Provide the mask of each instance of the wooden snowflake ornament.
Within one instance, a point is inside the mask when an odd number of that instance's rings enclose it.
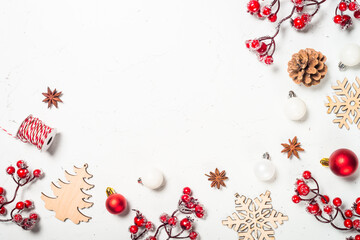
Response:
[[[338,86],[331,86],[336,92],[332,99],[331,97],[327,96],[328,101],[325,105],[328,109],[327,113],[335,112],[337,118],[332,121],[338,125],[341,129],[344,125],[348,131],[349,129],[349,124],[347,123],[353,124],[351,123],[357,124],[357,126],[360,130],[360,80],[357,76],[356,80],[357,84],[356,83],[348,84],[348,80],[346,77],[343,82],[337,81]]]
[[[232,218],[230,215],[227,219],[222,221],[223,225],[238,232],[239,238],[241,240],[274,240],[274,229],[278,228],[277,224],[282,225],[284,221],[288,221],[288,217],[277,211],[273,209],[270,196],[270,191],[266,191],[266,193],[260,195],[260,199],[256,198],[253,200],[244,196],[240,196],[239,194],[235,194],[236,199],[235,202],[236,207],[235,208],[237,212],[233,213]]]
[[[84,200],[89,199],[92,195],[85,194],[82,190],[89,190],[95,186],[87,183],[85,180],[90,178],[93,176],[87,172],[88,165],[86,163],[82,168],[78,168],[74,166],[74,171],[76,175],[72,175],[65,171],[65,178],[70,183],[65,183],[59,179],[58,183],[59,187],[52,183],[51,188],[56,198],[47,197],[43,192],[41,198],[45,203],[45,207],[49,210],[55,211],[56,213],[55,217],[61,221],[65,221],[66,219],[70,219],[73,223],[78,224],[81,222],[88,222],[91,218],[83,214],[78,210],[91,207],[94,204]]]

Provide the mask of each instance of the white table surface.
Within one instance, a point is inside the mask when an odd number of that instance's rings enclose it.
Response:
[[[20,191],[19,199],[33,199],[41,218],[39,230],[29,233],[13,224],[1,224],[0,239],[47,239],[130,239],[128,228],[132,223],[134,215],[112,216],[105,209],[105,190],[109,185],[127,198],[131,208],[138,208],[151,220],[157,224],[160,213],[174,211],[183,187],[189,186],[207,209],[207,219],[196,221],[196,229],[204,240],[227,239],[238,239],[235,232],[221,225],[221,221],[234,212],[234,196],[236,192],[253,198],[269,189],[272,193],[273,207],[289,216],[289,221],[277,229],[275,235],[278,240],[299,239],[344,239],[352,234],[340,233],[326,224],[321,224],[305,212],[305,206],[294,205],[291,201],[294,180],[306,169],[311,170],[321,185],[321,190],[331,197],[340,196],[348,207],[360,194],[358,179],[350,180],[341,179],[319,164],[319,159],[329,156],[336,149],[346,147],[359,154],[359,131],[353,124],[350,131],[340,129],[332,122],[334,115],[328,115],[325,108],[326,96],[333,93],[331,85],[347,76],[352,82],[359,73],[359,67],[342,72],[337,69],[338,53],[345,44],[359,40],[360,24],[357,20],[352,31],[342,31],[331,21],[337,1],[329,1],[324,4],[306,32],[297,32],[285,23],[278,37],[274,65],[270,67],[261,64],[244,46],[244,40],[274,33],[274,25],[266,21],[260,21],[247,14],[245,1],[186,0],[176,1],[155,0],[151,1],[97,0],[61,1],[47,0],[25,1],[4,0],[0,6],[0,123],[5,124],[19,116],[33,114],[60,131],[56,145],[51,152],[40,153],[35,147],[12,139],[5,134],[0,133],[0,170],[20,159],[26,160],[32,168],[41,167],[46,173],[45,178]],[[50,182],[64,177],[64,171],[85,163],[89,163],[89,170],[94,176],[90,182],[96,187],[87,193],[92,194],[93,207],[82,212],[94,218],[89,222],[76,225],[69,221],[63,223],[56,219],[53,212],[46,210],[40,196],[41,191],[51,194]],[[308,88],[294,84],[287,74],[287,63],[294,52],[307,47],[313,48],[328,56],[328,75],[319,86]],[[283,113],[283,104],[290,89],[307,103],[308,115],[304,122],[290,122]],[[271,183],[258,182],[252,171],[253,164],[265,151],[269,152],[277,169],[277,179]],[[138,184],[137,179],[148,166],[156,166],[165,173],[167,184],[163,191],[152,191]],[[287,160],[280,144],[297,135],[305,150],[299,159]],[[227,170],[227,188],[220,190],[212,189],[204,174],[217,168]],[[63,104],[59,104],[59,109],[47,109],[41,93],[46,91],[47,86],[63,91]],[[14,188],[12,181],[3,171],[0,175],[0,183],[11,192]],[[280,17],[288,13],[291,4],[284,4]]]

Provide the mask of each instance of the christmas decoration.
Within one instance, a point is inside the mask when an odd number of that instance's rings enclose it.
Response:
[[[287,157],[290,158],[291,158],[292,155],[294,155],[299,159],[298,151],[304,151],[304,149],[300,147],[301,143],[299,142],[298,141],[296,135],[291,141],[289,138],[289,144],[283,143],[284,144],[280,144],[285,148],[280,152],[285,153],[287,153]]]
[[[229,178],[227,177],[226,176],[226,172],[224,171],[221,172],[221,174],[217,167],[215,170],[215,173],[211,172],[210,171],[210,175],[205,174],[205,176],[209,177],[208,180],[212,182],[211,185],[211,187],[217,187],[217,189],[220,189],[221,186],[226,187],[226,184],[223,182]]]
[[[275,39],[279,33],[281,27],[283,23],[290,19],[290,22],[293,28],[300,31],[305,29],[310,23],[312,19],[319,9],[321,4],[322,4],[327,0],[292,0],[293,7],[289,15],[288,15],[279,21],[275,29],[275,33],[272,35],[268,35],[261,37],[252,39],[246,41],[246,47],[251,51],[257,55],[260,61],[268,65],[273,64],[273,55],[276,48],[275,43]],[[259,0],[249,0],[247,9],[249,13],[260,18],[267,18],[270,22],[274,22],[277,20],[277,16],[280,9],[280,0],[272,0],[270,4],[264,3],[261,7]]]
[[[354,17],[358,19],[360,18],[360,6],[357,2],[356,0],[341,0],[335,10],[335,15],[333,20],[334,22],[335,23],[340,25],[341,29],[346,29],[352,26],[353,22],[351,17],[348,15],[343,13],[348,10],[352,12],[354,12]]]
[[[253,200],[244,196],[240,196],[239,194],[235,194],[236,199],[235,202],[237,212],[233,213],[232,218],[230,215],[227,219],[222,221],[223,225],[238,232],[239,239],[254,240],[273,240],[275,232],[273,231],[279,226],[276,224],[282,225],[284,221],[288,221],[288,217],[277,211],[273,209],[270,196],[270,191],[266,191],[266,193],[260,195],[260,199],[256,198]]]
[[[269,152],[268,154],[267,152],[263,154],[263,160],[256,162],[254,166],[254,172],[257,178],[262,181],[268,181],[273,179],[275,175],[276,171],[276,170],[275,166],[272,163],[271,164]]]
[[[156,230],[154,224],[146,219],[144,215],[140,211],[133,209],[136,213],[134,220],[134,225],[130,226],[129,231],[131,234],[131,240],[137,240],[143,237],[150,232],[154,232],[146,240],[159,240],[160,231],[164,230],[166,234],[166,239],[189,239],[193,240],[198,239],[198,233],[193,230],[194,220],[190,215],[192,214],[199,218],[203,218],[205,212],[202,205],[200,205],[197,199],[195,199],[191,196],[192,192],[190,188],[187,187],[183,189],[183,194],[179,200],[177,209],[170,215],[163,213],[160,217],[161,224],[158,226]],[[178,214],[180,213],[187,215],[180,220]],[[180,229],[175,234],[175,230],[180,227]]]
[[[326,57],[320,52],[314,51],[316,50],[309,48],[304,49],[306,50],[300,50],[299,52],[292,55],[292,59],[288,63],[288,71],[289,75],[293,80],[297,84],[303,84],[307,87],[310,87],[314,85],[318,85],[325,76],[327,72]]]
[[[73,223],[78,224],[81,222],[87,222],[92,218],[82,214],[78,209],[90,208],[94,203],[86,202],[85,199],[89,199],[91,195],[86,194],[82,191],[92,189],[95,185],[88,184],[84,179],[89,179],[93,176],[87,172],[88,165],[86,163],[82,168],[78,168],[74,166],[74,171],[76,175],[72,175],[65,171],[65,177],[69,183],[65,183],[59,179],[58,183],[59,187],[52,183],[51,188],[56,198],[52,198],[42,193],[41,199],[45,202],[45,207],[49,210],[55,211],[56,213],[55,217],[61,221],[65,221],[66,219],[70,219]]]
[[[343,177],[351,176],[357,169],[358,167],[358,159],[355,153],[348,149],[339,149],[337,150],[331,154],[330,158],[324,158],[319,162],[324,166],[329,166],[331,170],[335,175]]]
[[[360,62],[360,46],[357,44],[354,43],[350,44],[345,44],[345,45],[340,54],[340,61],[339,66],[338,64],[340,70],[344,70],[347,68],[345,67],[350,67],[358,65]],[[359,17],[360,15],[360,9],[359,11]]]
[[[58,102],[62,102],[62,99],[61,101],[60,97],[62,93],[63,92],[57,92],[57,90],[51,91],[49,87],[47,89],[47,93],[42,93],[46,98],[42,101],[48,103],[48,108],[50,108],[53,104],[57,109],[58,107]]]
[[[351,123],[357,124],[357,126],[360,130],[360,80],[357,76],[356,80],[357,84],[353,83],[352,85],[348,84],[348,80],[346,77],[343,82],[337,81],[337,86],[331,87],[336,91],[333,97],[334,101],[328,95],[327,97],[328,101],[325,105],[328,109],[327,113],[335,112],[337,118],[332,121],[338,124],[339,128],[345,126],[348,131],[349,127],[348,123],[353,124]]]
[[[25,211],[31,211],[34,207],[34,203],[29,200],[21,201],[17,202],[14,208],[10,210],[6,206],[14,202],[17,196],[19,189],[39,178],[43,175],[42,171],[40,169],[36,169],[32,172],[29,171],[28,166],[23,160],[19,160],[16,165],[17,169],[13,166],[9,166],[6,170],[7,174],[11,175],[13,179],[17,186],[13,194],[13,197],[9,198],[12,200],[7,200],[6,196],[6,192],[4,188],[0,187],[0,216],[6,216],[8,211],[9,210],[10,214],[10,218],[4,219],[0,219],[0,222],[12,222],[23,228],[25,230],[29,230],[33,229],[39,220],[39,217],[36,213],[32,212],[26,218],[23,213]]]
[[[123,212],[127,207],[127,202],[125,198],[120,194],[116,193],[113,188],[108,187],[106,190],[107,198],[106,203],[106,207],[109,213],[110,212],[112,214],[119,214]]]
[[[287,117],[291,120],[296,121],[303,119],[306,114],[307,108],[306,110],[306,105],[301,99],[297,97],[293,91],[290,91],[288,101],[286,101],[285,106],[285,113]]]
[[[295,185],[295,192],[296,194],[292,197],[292,201],[296,204],[303,202],[307,203],[306,211],[315,217],[319,221],[323,223],[328,223],[336,229],[344,231],[349,231],[353,230],[360,231],[360,198],[357,198],[356,200],[350,208],[344,208],[342,202],[341,198],[337,197],[332,200],[332,204],[330,198],[326,195],[321,194],[318,182],[312,176],[311,171],[304,171],[302,178],[297,179]],[[360,235],[358,235],[354,238],[351,237],[347,239],[358,239]],[[342,221],[343,225],[339,225]]]
[[[162,172],[160,170],[156,169],[148,169],[144,175],[140,178],[138,180],[139,183],[142,184],[147,187],[154,190],[157,189],[158,189],[163,186],[164,182],[164,176]]]

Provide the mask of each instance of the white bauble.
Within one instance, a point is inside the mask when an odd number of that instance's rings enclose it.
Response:
[[[254,168],[254,172],[257,178],[262,181],[268,181],[273,179],[275,175],[276,171],[276,169],[274,165],[272,164],[270,160],[268,160],[264,159],[264,160],[259,161],[255,164]]]
[[[157,169],[148,169],[141,178],[141,181],[143,185],[149,188],[154,190],[159,188],[163,185],[164,181],[164,176],[162,172]]]
[[[346,44],[346,45],[342,50],[340,54],[340,60],[344,65],[349,66],[354,66],[360,63],[360,46],[357,44],[351,43],[353,44]]]
[[[301,120],[305,115],[307,110],[306,108],[306,104],[300,98],[296,97],[290,97],[285,104],[285,113],[287,117],[291,120],[296,121]]]

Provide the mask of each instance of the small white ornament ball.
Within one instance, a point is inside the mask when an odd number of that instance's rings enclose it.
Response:
[[[340,60],[344,65],[349,66],[354,66],[360,63],[360,46],[357,44],[351,43],[353,44],[346,44],[346,45],[342,50],[340,54]]]
[[[254,168],[254,172],[257,178],[262,181],[268,181],[274,178],[276,172],[276,168],[275,167],[271,162],[270,160],[265,159],[260,161],[259,161],[255,164]]]
[[[150,169],[145,172],[145,174],[141,177],[141,181],[143,185],[149,188],[154,190],[159,188],[163,185],[164,181],[164,176],[162,172],[157,169]]]
[[[288,99],[285,105],[285,113],[287,117],[291,120],[296,121],[301,120],[305,115],[307,110],[306,108],[306,104],[300,98],[296,97],[292,97]]]

